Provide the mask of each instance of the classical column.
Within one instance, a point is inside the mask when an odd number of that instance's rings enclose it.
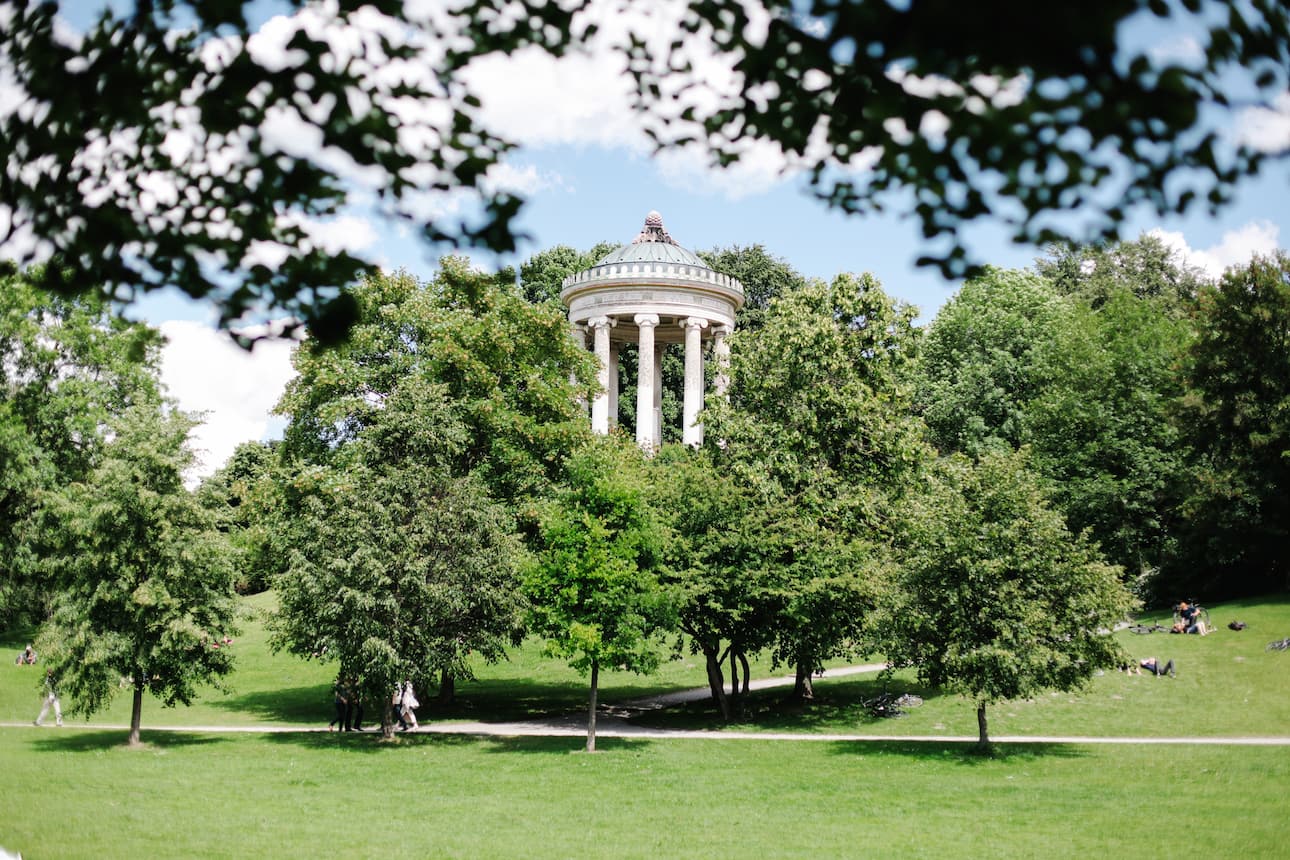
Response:
[[[598,380],[600,389],[592,403],[591,415],[593,433],[604,434],[609,433],[609,400],[610,328],[615,322],[604,315],[588,320],[588,326],[594,331],[594,349],[598,364]]]
[[[638,444],[647,451],[653,451],[658,447],[654,429],[656,425],[655,410],[656,367],[655,354],[655,328],[660,320],[657,314],[637,314],[634,320],[639,329],[638,382],[636,418],[636,436]]]
[[[683,443],[692,447],[700,447],[703,441],[703,425],[696,420],[703,405],[704,381],[702,347],[702,330],[708,325],[708,321],[701,318],[691,317],[681,321],[684,331],[684,387],[683,410]]]
[[[611,342],[608,381],[609,405],[609,424],[611,430],[618,426],[619,403],[619,345]]]
[[[655,448],[661,446],[662,436],[661,424],[663,391],[663,358],[668,345],[656,342],[654,353],[654,421],[652,427],[653,439]]]
[[[725,341],[726,336],[730,334],[732,329],[728,326],[722,325],[714,328],[713,334],[714,342],[713,347],[714,359],[716,363],[716,372],[714,378],[714,389],[718,395],[725,396],[729,385],[729,348]]]

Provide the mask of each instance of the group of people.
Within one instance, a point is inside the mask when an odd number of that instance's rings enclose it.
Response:
[[[338,677],[334,689],[335,718],[328,724],[328,731],[334,731],[338,724],[341,731],[362,731],[363,710],[360,686],[354,678]]]
[[[1205,624],[1199,607],[1182,600],[1177,607],[1177,618],[1170,632],[1205,635],[1209,632]]]
[[[341,731],[362,731],[363,709],[361,686],[357,679],[350,677],[338,677],[334,690],[335,717],[328,725],[328,731],[335,731],[338,725]],[[415,730],[419,727],[415,712],[420,704],[411,681],[406,679],[403,684],[395,686],[391,700],[396,720],[403,731]]]

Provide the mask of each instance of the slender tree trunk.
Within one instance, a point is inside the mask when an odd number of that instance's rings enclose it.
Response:
[[[799,661],[796,666],[795,679],[791,700],[795,702],[803,702],[814,698],[812,678],[813,674],[813,667],[810,663]]]
[[[737,652],[732,648],[730,652],[731,686],[731,696],[732,700],[737,700],[740,692],[740,673],[737,656]]]
[[[383,740],[391,740],[394,735],[394,707],[390,700],[390,696],[388,692],[383,695],[382,723],[381,726]]]
[[[141,682],[136,682],[133,689],[132,713],[130,729],[128,739],[128,746],[136,747],[141,745],[140,736],[142,703],[143,697],[143,688]]]
[[[743,694],[748,694],[750,690],[750,669],[748,660],[745,652],[739,650],[738,655],[742,668],[743,677],[741,690]]]
[[[721,663],[715,651],[705,649],[704,651],[709,683],[712,695],[720,710],[723,721],[729,722],[731,718],[730,705],[725,693],[721,667]]]
[[[439,703],[444,705],[451,704],[455,699],[455,677],[449,668],[444,668],[441,674],[440,686],[437,699]]]
[[[977,711],[977,716],[979,731],[979,736],[978,745],[982,748],[987,748],[989,745],[987,726],[986,705],[983,703],[979,703]]]
[[[588,720],[588,729],[586,747],[586,752],[595,752],[596,746],[595,740],[596,732],[596,719],[598,684],[598,662],[593,660],[591,666],[591,675]]]

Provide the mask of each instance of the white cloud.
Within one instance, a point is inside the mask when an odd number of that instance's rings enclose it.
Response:
[[[1150,57],[1158,63],[1193,66],[1203,62],[1205,58],[1205,49],[1195,37],[1188,35],[1183,35],[1168,41],[1153,45],[1149,50]]]
[[[1238,141],[1261,151],[1275,154],[1290,151],[1290,90],[1277,96],[1271,108],[1259,107],[1247,108],[1238,115],[1235,135]]]
[[[1158,229],[1148,231],[1174,250],[1186,264],[1198,267],[1212,277],[1219,278],[1228,267],[1247,263],[1254,255],[1266,255],[1275,252],[1279,246],[1279,227],[1269,221],[1253,221],[1235,230],[1224,233],[1220,242],[1205,249],[1192,249],[1181,232]]]
[[[567,188],[564,178],[558,173],[551,171],[539,171],[535,165],[518,165],[508,162],[501,162],[490,169],[482,184],[485,191],[492,194],[501,191],[522,195],[531,195],[541,191]]]
[[[717,53],[706,38],[691,39],[684,48],[693,71],[683,92],[680,88],[684,76],[660,75],[665,91],[654,114],[634,110],[635,84],[628,72],[623,48],[630,36],[642,40],[659,73],[663,72],[677,24],[688,8],[686,3],[675,0],[621,6],[614,0],[594,0],[579,17],[575,30],[594,23],[597,33],[559,59],[538,48],[528,48],[509,56],[489,56],[470,63],[464,75],[467,86],[482,99],[481,122],[496,134],[528,147],[563,145],[601,147],[646,156],[655,148],[646,130],[661,131],[660,110],[675,118],[688,107],[703,117],[738,92],[739,80],[730,57]],[[783,180],[795,163],[772,143],[739,143],[740,160],[724,170],[716,166],[707,147],[698,144],[665,151],[654,158],[662,180],[671,186],[723,194],[733,200],[761,192]],[[703,137],[700,126],[683,124],[668,131],[668,135],[691,132]],[[753,35],[764,27],[764,13],[751,8]]]
[[[212,473],[224,463],[240,443],[264,439],[272,426],[280,426],[269,414],[294,374],[290,358],[294,342],[283,340],[263,340],[250,352],[241,349],[226,336],[199,322],[178,320],[163,322],[159,327],[168,340],[162,351],[162,382],[184,411],[204,414],[202,423],[193,432],[192,443],[198,454],[197,464],[187,478],[193,482]]]

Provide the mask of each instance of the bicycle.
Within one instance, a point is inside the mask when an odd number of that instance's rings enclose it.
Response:
[[[1270,651],[1274,650],[1279,651],[1285,651],[1290,649],[1290,637],[1268,643],[1265,650]]]
[[[924,704],[922,698],[912,694],[898,694],[885,692],[864,701],[862,703],[872,716],[882,718],[900,717],[905,714],[906,709]]]
[[[1146,635],[1158,632],[1169,632],[1170,628],[1164,625],[1158,624],[1136,624],[1126,628],[1131,632],[1138,635]]]

